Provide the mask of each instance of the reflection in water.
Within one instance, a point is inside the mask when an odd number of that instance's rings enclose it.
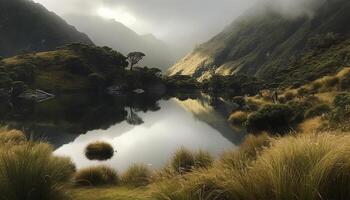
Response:
[[[244,136],[243,132],[233,130],[227,122],[228,115],[236,107],[219,98],[214,101],[207,96],[192,96],[188,99],[183,96],[181,101],[175,97],[168,100],[160,100],[160,97],[148,95],[97,98],[93,97],[77,95],[69,95],[38,104],[17,102],[15,106],[9,109],[8,115],[0,119],[4,122],[18,128],[22,128],[34,134],[31,136],[35,139],[44,137],[58,149],[54,152],[58,155],[70,156],[79,168],[99,164],[108,164],[122,172],[133,163],[141,163],[148,164],[156,168],[162,167],[176,150],[183,146],[192,150],[204,149],[215,155],[219,155],[224,151],[235,147],[240,144]],[[88,144],[97,141],[104,141],[110,143],[117,152],[111,160],[101,162],[88,160],[84,155],[84,150]]]

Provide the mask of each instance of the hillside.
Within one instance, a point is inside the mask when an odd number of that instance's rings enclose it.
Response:
[[[350,25],[346,22],[350,17],[350,2],[346,0],[326,0],[322,4],[315,7],[313,16],[302,15],[295,17],[288,17],[273,9],[268,8],[260,8],[261,12],[248,12],[236,20],[222,32],[207,42],[199,46],[192,52],[172,67],[169,71],[170,75],[180,74],[185,75],[191,75],[201,80],[210,76],[209,71],[215,69],[216,73],[223,75],[242,73],[255,76],[264,79],[268,82],[291,84],[313,80],[326,74],[335,72],[343,66],[350,64],[350,36],[349,38]]]
[[[5,57],[16,55],[25,52],[50,50],[54,50],[55,48],[66,44],[80,42],[87,44],[92,44],[91,40],[84,34],[79,32],[72,26],[66,23],[65,21],[55,14],[49,11],[41,5],[28,0],[0,0],[0,56]]]
[[[142,64],[151,67],[156,67],[165,70],[172,66],[176,61],[176,56],[174,50],[164,42],[159,40],[155,36],[150,34],[146,35],[140,35],[123,24],[114,20],[110,20],[99,17],[70,15],[65,17],[69,23],[71,23],[90,37],[96,45],[103,46],[108,46],[118,50],[125,55],[133,51],[140,51],[144,52],[147,56],[142,62]]]
[[[40,89],[51,92],[80,91],[84,91],[115,84],[119,81],[124,81],[121,77],[125,67],[127,66],[126,58],[121,54],[106,47],[98,47],[90,45],[78,44],[71,44],[52,51],[24,54],[4,59],[0,65],[0,88],[13,88],[16,82],[22,82],[33,89]]]

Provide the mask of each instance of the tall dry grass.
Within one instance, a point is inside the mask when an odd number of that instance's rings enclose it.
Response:
[[[182,177],[175,177],[155,186],[156,190],[154,197],[158,199],[186,200],[184,199],[212,200],[216,199],[223,200],[254,200],[258,199],[265,200],[283,199],[298,200],[306,199],[315,200],[332,199],[343,200],[350,199],[350,136],[346,135],[337,135],[329,133],[316,134],[308,134],[296,136],[289,136],[282,138],[261,138],[257,139],[252,136],[238,151],[226,154],[212,167],[206,170],[201,169]]]
[[[63,200],[68,198],[67,192],[65,189],[69,183],[75,168],[70,159],[58,157],[52,155],[53,150],[50,145],[43,143],[30,143],[28,142],[13,146],[5,145],[0,148],[0,200],[48,200]]]

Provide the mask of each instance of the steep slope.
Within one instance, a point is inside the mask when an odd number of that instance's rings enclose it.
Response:
[[[143,51],[146,55],[145,59],[141,63],[150,67],[157,67],[161,69],[166,70],[176,62],[175,56],[173,51],[169,46],[152,35],[140,35],[135,32],[123,24],[111,19],[111,20],[106,19],[96,16],[81,16],[71,15],[65,17],[66,19],[80,30],[88,34],[95,44],[102,46],[109,46],[121,52],[126,56],[129,52],[136,51]]]
[[[4,57],[15,55],[23,52],[34,51],[52,50],[59,46],[71,43],[81,42],[87,44],[93,44],[85,34],[79,32],[72,26],[71,26],[58,16],[48,10],[41,5],[28,0],[0,0],[0,56],[6,56]]]
[[[301,15],[297,17],[289,17],[273,9],[267,8],[260,12],[250,13],[242,16],[236,20],[222,32],[207,42],[201,45],[190,54],[180,61],[169,70],[170,75],[180,74],[187,75],[192,75],[200,80],[202,80],[210,76],[208,72],[214,69],[218,74],[226,75],[238,73],[243,73],[256,76],[270,82],[289,84],[307,80],[309,81],[326,74],[337,70],[342,66],[350,64],[350,24],[346,22],[350,17],[350,2],[346,0],[325,0],[314,8],[313,16],[307,15]]]

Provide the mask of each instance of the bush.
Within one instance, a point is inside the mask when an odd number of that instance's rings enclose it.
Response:
[[[253,132],[258,131],[266,131],[279,132],[291,127],[293,118],[293,111],[289,106],[280,104],[270,104],[272,105],[267,105],[263,107],[256,112],[252,113],[248,118],[247,123],[248,130]]]
[[[174,171],[180,173],[185,173],[190,171],[194,168],[195,164],[195,159],[193,153],[188,150],[184,148],[182,148],[175,152],[175,153],[171,161],[171,165]]]
[[[98,142],[100,141],[89,144],[85,149],[85,156],[90,160],[101,160],[99,161],[107,160],[113,157],[114,153],[114,151],[113,147],[109,144],[104,142]]]
[[[106,166],[99,166],[97,167],[92,167],[79,170],[75,175],[74,179],[76,184],[76,185],[83,186],[94,186],[111,185],[115,185],[118,183],[119,179],[116,171]]]
[[[241,111],[237,111],[230,115],[229,120],[232,124],[242,126],[247,121],[248,115],[246,112]]]
[[[309,109],[305,112],[305,118],[312,118],[318,116],[322,116],[320,115],[325,114],[331,111],[331,109],[329,105],[325,104],[318,104],[320,105],[316,105]]]
[[[347,106],[350,106],[350,93],[340,93],[342,94],[338,94],[335,98],[333,102],[334,107],[343,108],[345,109]]]
[[[341,93],[336,96],[333,102],[333,106],[334,108],[330,114],[329,116],[330,122],[335,123],[337,123],[349,120],[350,118],[350,93]]]
[[[313,105],[319,104],[318,98],[311,96],[305,98],[291,101],[287,104],[293,111],[293,117],[292,121],[295,123],[299,123],[303,121],[305,119],[305,115],[306,111],[313,107]]]
[[[135,164],[131,166],[130,166],[126,172],[122,175],[121,179],[122,183],[128,186],[137,187],[145,186],[149,184],[151,180],[151,172],[149,168],[145,165],[141,165]]]
[[[12,146],[9,150],[6,146],[0,149],[0,200],[48,200],[46,199],[55,200],[62,200],[67,199],[67,192],[64,187],[69,183],[74,171],[74,166],[69,159],[65,158],[56,157],[52,155],[53,149],[48,144],[40,143],[37,144],[27,143],[16,146]]]
[[[206,151],[201,150],[196,153],[195,153],[194,157],[195,163],[195,168],[208,168],[213,164],[214,160],[210,153]]]
[[[350,88],[350,74],[348,74],[340,80],[340,86],[341,90],[349,90]]]

